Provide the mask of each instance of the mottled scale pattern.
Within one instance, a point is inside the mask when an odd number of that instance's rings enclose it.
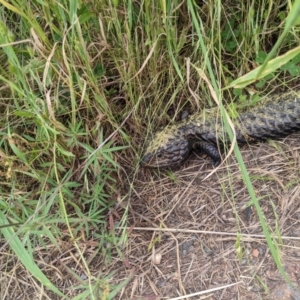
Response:
[[[204,152],[212,158],[214,165],[218,165],[221,159],[217,145],[229,141],[228,135],[221,122],[219,108],[212,108],[190,116],[175,124],[168,126],[161,131],[157,132],[149,142],[142,159],[142,165],[145,167],[167,167],[180,164],[187,159],[192,151]],[[286,93],[268,96],[262,98],[255,107],[245,109],[238,111],[238,117],[232,120],[235,128],[238,143],[241,144],[261,140],[268,138],[278,138],[289,134],[300,129],[300,91],[291,91]]]

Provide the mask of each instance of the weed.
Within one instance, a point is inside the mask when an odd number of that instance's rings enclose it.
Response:
[[[130,279],[111,283],[115,275],[107,266],[114,263],[114,255],[123,261],[127,234],[125,230],[115,230],[118,224],[125,225],[129,206],[126,201],[134,187],[140,155],[144,145],[145,137],[158,127],[175,120],[180,111],[186,108],[194,110],[215,105],[209,86],[215,91],[219,102],[223,99],[232,104],[233,115],[236,103],[244,105],[248,94],[245,90],[236,90],[237,101],[232,101],[233,93],[220,87],[242,88],[253,82],[252,89],[266,90],[269,85],[292,86],[299,74],[299,51],[297,47],[299,30],[297,15],[299,0],[291,10],[288,2],[248,1],[236,4],[228,1],[149,1],[51,1],[2,0],[0,10],[0,78],[1,82],[0,151],[1,166],[0,207],[1,251],[3,255],[1,270],[5,270],[4,281],[26,275],[31,284],[26,284],[26,292],[39,297],[67,297],[77,299],[112,299]],[[234,147],[251,197],[255,199],[254,191],[237,147]],[[15,274],[16,264],[10,258],[15,256],[23,265]],[[14,284],[8,284],[2,298],[14,291]],[[264,233],[269,233],[260,213]],[[275,256],[278,247],[270,251]],[[72,281],[63,280],[69,275]]]

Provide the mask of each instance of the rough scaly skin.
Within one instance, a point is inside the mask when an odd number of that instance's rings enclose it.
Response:
[[[187,159],[192,151],[199,151],[208,154],[212,159],[214,165],[218,165],[221,160],[217,144],[221,144],[230,141],[226,129],[223,128],[220,118],[220,114],[217,108],[213,108],[193,115],[173,125],[169,125],[163,130],[156,133],[152,140],[150,140],[142,159],[141,163],[143,167],[155,168],[159,167],[163,168],[181,164]],[[278,138],[289,134],[300,129],[300,91],[291,91],[291,92],[268,96],[264,98],[254,107],[238,111],[238,117],[233,120],[237,141],[240,144],[261,140],[268,138]]]

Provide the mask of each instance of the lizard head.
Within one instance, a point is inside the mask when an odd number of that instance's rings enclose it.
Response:
[[[175,126],[169,126],[163,130],[156,133],[153,138],[149,141],[141,161],[141,166],[148,168],[159,168],[170,167],[181,164],[183,162],[189,157],[190,153],[190,149],[189,144],[186,138],[179,133]]]

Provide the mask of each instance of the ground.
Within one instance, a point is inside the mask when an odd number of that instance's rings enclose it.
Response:
[[[241,152],[266,221],[274,237],[273,244],[277,247],[278,257],[293,286],[287,284],[278,270],[269,249],[254,207],[246,209],[251,203],[249,195],[241,176],[238,165],[233,155],[218,168],[213,168],[209,157],[193,154],[184,165],[172,171],[162,171],[139,168],[132,179],[134,183],[126,200],[119,203],[110,218],[111,227],[115,226],[116,235],[121,234],[118,221],[126,212],[128,206],[128,245],[118,253],[113,249],[109,265],[105,263],[106,257],[98,254],[99,242],[95,236],[92,240],[82,232],[77,233],[77,242],[88,265],[92,277],[100,279],[98,286],[102,293],[97,299],[106,299],[102,292],[110,287],[100,280],[111,274],[110,284],[115,285],[130,279],[114,299],[148,300],[167,299],[191,299],[254,300],[259,299],[300,300],[300,229],[299,142],[300,134],[294,134],[285,139],[243,146]],[[60,253],[55,246],[37,249],[35,257],[44,273],[67,295],[72,299],[82,291],[72,288],[88,278],[84,266],[65,229],[66,241],[59,244]],[[62,299],[38,285],[14,256],[3,250],[0,260],[2,266],[0,292],[1,299]],[[109,249],[109,243],[101,244],[102,252]],[[1,249],[9,249],[4,244]]]
[[[216,169],[212,167],[209,157],[193,155],[185,164],[173,172],[144,169],[138,169],[129,201],[130,206],[128,224],[129,245],[125,252],[124,262],[114,265],[118,270],[117,280],[133,275],[131,282],[120,292],[119,299],[151,300],[156,299],[183,299],[184,295],[203,292],[203,294],[187,299],[300,299],[300,292],[288,285],[280,274],[268,249],[259,220],[253,205],[246,209],[250,202],[250,197],[241,176],[238,165],[233,154],[226,162]],[[270,230],[274,236],[274,243],[278,248],[279,258],[292,283],[299,287],[300,279],[300,232],[299,219],[300,215],[299,156],[299,135],[293,135],[283,140],[242,146],[242,154],[259,202]]]
[[[213,168],[210,159],[195,154],[181,167],[171,171],[142,169],[137,164],[144,147],[144,139],[152,130],[180,119],[184,111],[194,112],[214,106],[213,97],[219,88],[231,118],[236,116],[235,111],[257,101],[260,95],[277,93],[298,88],[300,75],[299,20],[299,1],[261,1],[41,1],[1,1],[0,12],[1,69],[0,168],[1,183],[0,206],[0,300],[22,299],[61,300],[63,292],[65,299],[79,300],[92,299],[100,300],[121,299],[141,300],[172,299],[299,299],[299,190],[299,134],[281,140],[244,146],[242,152],[254,189],[273,240],[265,238],[257,209],[253,205],[233,153],[219,168]],[[287,284],[278,270],[281,263],[292,285]],[[259,76],[258,68],[268,61],[268,65]]]

